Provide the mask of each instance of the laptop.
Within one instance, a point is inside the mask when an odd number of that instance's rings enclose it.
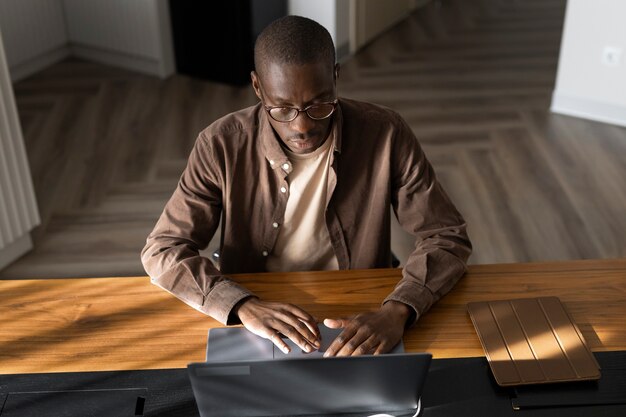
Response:
[[[355,357],[342,357],[322,358],[322,352],[307,354],[292,346],[292,353],[285,355],[278,349],[269,349],[264,340],[242,328],[226,328],[209,334],[208,362],[188,364],[188,373],[201,417],[324,416],[368,416],[379,415],[402,416],[417,416],[420,411],[420,397],[432,356],[427,353],[393,353],[382,355],[367,355]],[[332,341],[336,332],[321,326],[323,351]],[[225,338],[230,334],[235,340],[227,343]],[[241,355],[253,354],[248,359]]]
[[[206,362],[269,359],[284,359],[294,357],[301,357],[305,358],[322,357],[334,339],[341,333],[342,329],[334,329],[319,323],[321,345],[318,350],[310,353],[305,352],[291,340],[285,337],[282,338],[290,348],[290,352],[286,354],[270,341],[254,334],[243,327],[227,327],[210,329],[208,333],[206,355]],[[403,342],[401,340],[389,353],[404,353]]]

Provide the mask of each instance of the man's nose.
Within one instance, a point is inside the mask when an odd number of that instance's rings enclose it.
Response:
[[[313,128],[315,124],[314,120],[310,118],[306,112],[300,112],[296,118],[291,122],[291,127],[296,131],[301,133],[305,133],[309,131]]]

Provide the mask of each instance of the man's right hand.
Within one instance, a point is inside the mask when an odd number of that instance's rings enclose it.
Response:
[[[242,301],[236,308],[235,312],[238,316],[241,322],[248,330],[257,335],[270,340],[285,353],[289,353],[290,349],[282,338],[281,334],[287,337],[300,347],[304,352],[311,352],[320,348],[320,334],[316,319],[300,308],[295,305],[277,302],[266,302],[255,297],[251,297]]]

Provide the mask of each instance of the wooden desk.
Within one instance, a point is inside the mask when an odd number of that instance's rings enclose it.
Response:
[[[152,284],[147,277],[109,278],[0,281],[0,374],[16,373],[173,368],[183,368],[190,362],[204,360],[207,330],[220,324],[186,305]],[[473,266],[457,286],[413,327],[404,336],[406,351],[429,351],[437,358],[484,355],[466,310],[466,303],[476,301],[541,296],[559,296],[594,351],[626,350],[626,259],[551,263],[515,264]],[[345,315],[376,308],[396,283],[401,272],[398,268],[377,270],[239,275],[236,279],[265,299],[281,300],[298,304],[320,318]]]

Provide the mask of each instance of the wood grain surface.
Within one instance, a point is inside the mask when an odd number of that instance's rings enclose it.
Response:
[[[207,330],[221,324],[187,306],[171,295],[151,284],[148,277],[108,278],[0,281],[0,374],[14,373],[173,368],[185,367],[189,362],[204,360]],[[429,351],[437,358],[483,356],[483,351],[466,309],[467,302],[555,295],[560,298],[593,351],[626,349],[626,259],[520,264],[474,265],[453,290],[406,332],[404,341],[407,352]],[[397,282],[402,271],[398,269],[381,269],[325,272],[247,274],[233,277],[263,298],[290,302],[300,305],[320,319],[331,316],[342,316],[376,308]]]

